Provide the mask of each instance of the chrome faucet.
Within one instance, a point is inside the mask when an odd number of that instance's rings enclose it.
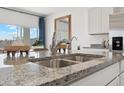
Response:
[[[72,45],[72,42],[75,38],[75,40],[79,39],[75,36],[74,35],[68,43],[69,44],[68,51],[69,55],[70,54]]]
[[[58,48],[59,50],[59,45],[61,45],[61,44],[66,42],[63,40],[59,41],[56,45],[56,32],[54,32],[52,40],[52,45],[50,47],[51,53],[54,57],[57,53]]]
[[[73,40],[73,39],[77,40],[77,37],[75,36],[74,35],[71,39],[71,43]]]
[[[69,45],[68,48],[68,53],[70,53],[71,52],[72,42],[74,39],[77,40],[77,37],[75,36],[73,36],[70,40],[64,39],[60,41],[56,44],[55,45],[56,39],[56,32],[54,32],[52,40],[52,45],[50,47],[51,53],[54,57],[57,53],[58,48],[59,50],[59,45],[62,45],[60,44],[65,43]]]

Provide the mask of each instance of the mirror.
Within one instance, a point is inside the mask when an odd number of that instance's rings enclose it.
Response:
[[[55,19],[55,28],[56,38],[56,42],[57,42],[67,39],[65,40],[70,40],[71,38],[71,15],[66,15],[68,16],[65,16],[58,18]]]

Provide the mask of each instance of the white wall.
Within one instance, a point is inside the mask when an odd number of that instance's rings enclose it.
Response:
[[[9,24],[13,25],[17,25],[27,27],[38,27],[39,18],[35,16],[25,14],[12,11],[0,8],[0,23]]]
[[[78,39],[76,42],[74,39],[73,43],[73,47],[71,47],[75,50],[78,45],[80,45],[82,47],[86,46],[90,46],[90,44],[99,44],[101,43],[103,39],[107,38],[107,35],[92,35],[94,36],[88,35],[88,8],[69,8],[68,10],[60,11],[56,13],[49,16],[47,16],[46,21],[46,45],[48,49],[50,44],[51,44],[52,40],[52,38],[54,30],[54,19],[60,17],[71,14],[72,26],[71,25],[72,29],[71,27],[72,31],[72,36],[74,36],[78,37]]]

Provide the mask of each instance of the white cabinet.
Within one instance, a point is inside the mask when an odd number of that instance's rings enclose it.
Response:
[[[90,9],[89,10],[88,14],[89,20],[88,22],[89,28],[88,32],[89,31],[88,33],[91,34],[101,34],[108,33],[109,29],[109,15],[113,13],[113,8],[92,8]]]
[[[120,86],[124,86],[124,61],[123,59],[120,63],[119,61],[119,74],[120,72],[119,78]]]
[[[120,72],[119,78],[120,82],[120,86],[124,86],[124,60],[122,60],[119,64],[119,74]]]
[[[124,12],[124,7],[114,7],[114,9],[113,10],[115,14],[123,14]]]
[[[113,13],[113,8],[101,8],[102,13],[101,11],[102,15],[101,13],[101,32],[99,33],[108,33],[109,31],[109,15]]]
[[[124,61],[123,59],[120,63],[121,68],[120,66],[121,73],[122,72],[124,72]]]
[[[90,9],[88,13],[90,14],[88,14],[89,20],[89,34],[94,34],[99,33],[100,28],[101,30],[101,24],[100,26],[101,22],[101,17],[100,19],[101,15],[101,8],[94,8]]]
[[[106,68],[101,70],[86,77],[80,80],[73,82],[75,83],[69,84],[72,86],[105,86],[106,85],[116,77],[118,76],[119,72],[119,66],[117,62],[116,64],[114,64]]]
[[[124,71],[120,76],[120,85],[123,86],[124,86]]]
[[[116,77],[115,79],[110,82],[107,86],[119,86],[119,77]]]

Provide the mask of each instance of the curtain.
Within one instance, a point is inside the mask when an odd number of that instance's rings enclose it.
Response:
[[[39,39],[45,47],[45,17],[40,17],[39,20]]]

